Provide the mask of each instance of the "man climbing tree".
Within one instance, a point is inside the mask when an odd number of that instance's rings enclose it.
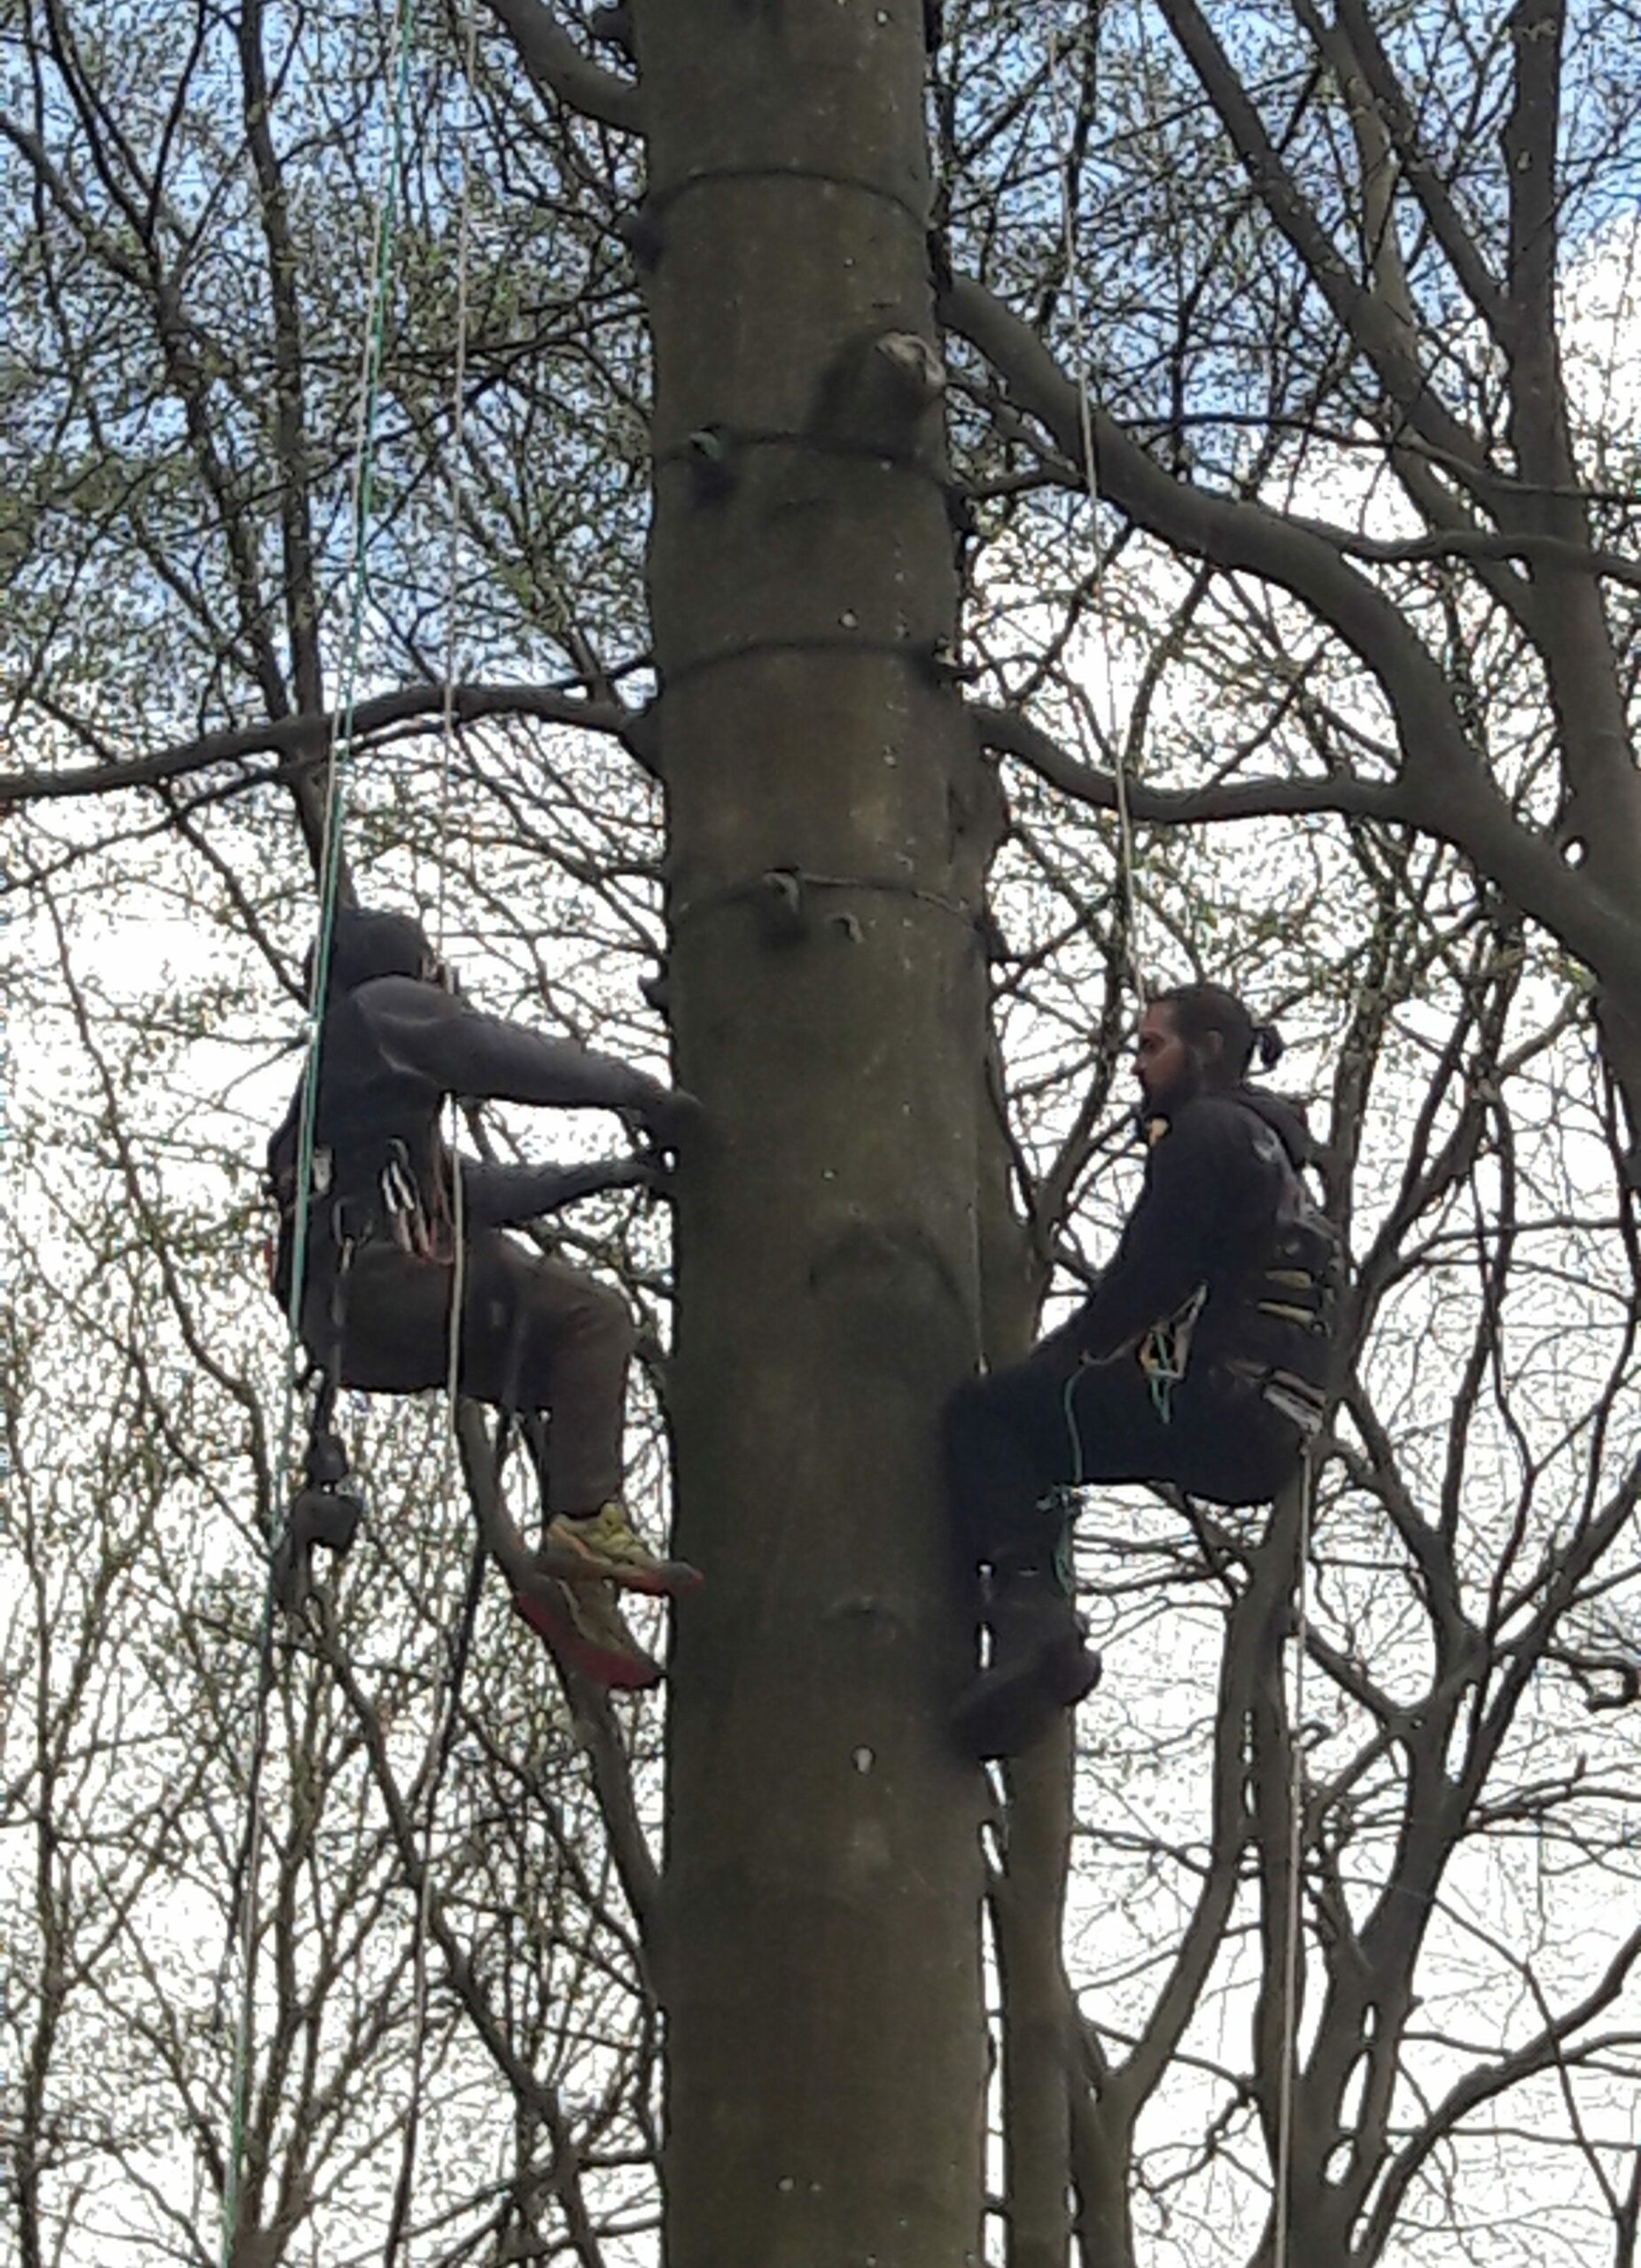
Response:
[[[277,1572],[288,1593],[314,1543],[348,1540],[338,1519],[341,1449],[328,1428],[329,1402],[338,1385],[401,1394],[442,1386],[452,1373],[452,1292],[460,1277],[461,1312],[453,1365],[460,1389],[521,1418],[541,1483],[544,1547],[531,1563],[509,1568],[516,1609],[572,1667],[603,1684],[631,1688],[655,1684],[661,1670],[632,1635],[614,1600],[618,1587],[665,1595],[694,1587],[695,1571],[659,1558],[632,1530],[622,1501],[625,1388],[635,1331],[618,1294],[559,1259],[528,1254],[502,1232],[602,1189],[665,1186],[665,1168],[653,1156],[571,1166],[505,1166],[454,1158],[440,1137],[438,1116],[447,1096],[611,1108],[634,1118],[657,1148],[672,1148],[694,1116],[693,1100],[619,1061],[478,1013],[457,996],[419,923],[401,914],[346,909],[335,920],[318,1047],[310,1166],[301,1160],[302,1086],[269,1145],[268,1172],[282,1218],[274,1288],[288,1310],[297,1264],[297,1217],[307,1197],[299,1308],[302,1341],[323,1381],[305,1489],[294,1505]]]
[[[1217,2248],[1277,2256],[1221,2226],[1225,2198],[1277,2189],[1290,1884],[1310,1905],[1298,1968],[1330,1966],[1300,2037],[1292,2194],[1299,2256],[1372,2264],[1407,2217],[1469,2216],[1454,2130],[1486,2074],[1426,2124],[1461,2045],[1405,2031],[1419,1933],[1447,1913],[1438,1850],[1520,1819],[1488,1786],[1540,1683],[1519,1633],[1539,1600],[1541,1647],[1629,1511],[1622,1419],[1590,1421],[1587,1477],[1551,1469],[1579,1437],[1513,1378],[1553,1283],[1527,1282],[1522,1328],[1499,1322],[1519,1229],[1506,1078],[1545,970],[1601,1142],[1619,1096],[1641,1094],[1633,514],[1624,400],[1637,129],[1622,10],[849,8],[832,0],[492,0],[468,65],[416,12],[396,74],[391,12],[204,12],[154,39],[93,0],[24,6],[5,98],[8,292],[20,312],[5,382],[9,867],[54,915],[82,856],[150,886],[123,798],[272,967],[306,889],[341,692],[353,369],[372,332],[367,193],[380,183],[401,278],[378,296],[390,399],[364,644],[371,696],[354,711],[361,869],[438,871],[549,935],[593,870],[617,897],[606,927],[571,915],[579,946],[664,951],[678,1076],[706,1099],[712,1153],[681,1203],[669,1410],[682,1547],[712,1568],[710,1597],[684,1619],[666,1730],[665,1905],[634,1896],[665,2038],[673,2268],[938,2268],[1007,2240],[1010,2268],[1065,2268],[1070,2091],[1085,2258],[1129,2264],[1193,2225],[1176,2149],[1205,2101],[1194,2009],[1240,1987],[1255,1868],[1267,1925],[1251,2062],[1229,2054],[1202,2148]],[[1223,1802],[1199,1837],[1161,1804],[1155,1881],[1202,1900],[1140,2032],[1140,1979],[1157,1972],[1117,1939],[1125,1893],[1061,1975],[1058,1874],[1069,1819],[1016,1777],[999,1872],[984,1790],[949,1751],[952,1704],[976,1668],[942,1578],[948,1541],[935,1418],[983,1347],[1012,1362],[1085,1155],[1124,966],[1144,940],[1106,886],[1132,818],[1141,923],[1269,950],[1341,1037],[1330,1124],[1341,1157],[1368,1099],[1398,1122],[1402,1002],[1460,985],[1448,1084],[1464,1096],[1451,1156],[1415,1158],[1369,1284],[1394,1285],[1410,1221],[1459,1202],[1479,1148],[1500,1160],[1474,1239],[1489,1332],[1450,1471],[1373,1407],[1397,1341],[1351,1397],[1328,1487],[1406,1555],[1428,1619],[1429,1706],[1408,1707],[1404,1627],[1352,1568],[1348,1641],[1364,1772],[1384,1771],[1381,1805],[1335,1757],[1312,1799],[1289,1791],[1277,1635],[1303,1556],[1248,1522],[1208,1612],[1228,1666],[1210,1713]],[[591,2248],[567,2170],[627,2155],[519,2088],[518,2223],[480,2247]],[[1015,1009],[1088,998],[1089,954],[1105,961],[1111,1011],[1076,1071],[1009,1045]],[[1277,820],[1255,906],[1180,837],[1194,823]],[[1500,1555],[1497,1473],[1463,1473],[1464,1441],[1535,1402]],[[989,2089],[978,1911],[1003,1915],[1001,2091]],[[1631,1192],[1598,1207],[1559,1180],[1548,1210],[1633,1249]],[[18,2162],[99,2209],[40,2106]],[[1406,1804],[1370,1922],[1354,1821]],[[383,1708],[403,1709],[404,1655],[354,1601]],[[346,2183],[290,2245],[358,2249]],[[245,2217],[314,2186],[253,2152]],[[214,1669],[202,1723],[225,1758],[241,1682]],[[458,730],[447,819],[430,781],[433,719]],[[268,2137],[311,2134],[265,2057]],[[70,897],[63,983],[98,990]],[[1583,2113],[1616,2244],[1634,2222]],[[415,131],[369,100],[373,76],[416,89]],[[1078,1858],[1121,1848],[1096,1795]],[[1497,2005],[1536,2008],[1546,1987],[1507,1969]],[[982,2133],[993,2103],[1008,2133],[1000,2191]],[[1559,2017],[1523,2076],[1568,2067]],[[1006,1203],[1064,1134],[1023,1222]],[[1205,1310],[1173,1425],[1203,1382]],[[435,624],[470,682],[434,681]],[[233,1798],[224,1767],[202,1764],[213,1801]]]
[[[1098,1682],[1100,1659],[1086,1649],[1066,1576],[1064,1488],[1085,1482],[1171,1482],[1224,1505],[1261,1503],[1289,1481],[1321,1413],[1337,1260],[1333,1231],[1308,1200],[1299,1172],[1316,1154],[1298,1109],[1244,1083],[1254,1052],[1267,1068],[1280,1056],[1280,1037],[1221,986],[1198,983],[1159,996],[1139,1023],[1137,1063],[1149,1152],[1142,1195],[1092,1297],[1022,1363],[962,1386],[949,1404],[946,1430],[952,1494],[962,1550],[989,1572],[983,1616],[992,1633],[992,1658],[960,1701],[956,1721],[962,1742],[979,1757],[1016,1754]]]

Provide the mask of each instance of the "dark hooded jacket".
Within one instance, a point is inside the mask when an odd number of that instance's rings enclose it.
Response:
[[[656,1080],[615,1060],[479,1013],[437,983],[438,960],[420,925],[401,914],[346,911],[337,916],[319,1044],[312,1223],[318,1234],[358,1239],[378,1232],[389,1216],[418,1216],[431,1251],[447,1250],[454,1162],[439,1135],[439,1116],[447,1096],[631,1110],[644,1119],[667,1094]],[[579,1193],[587,1169],[494,1166],[461,1160],[464,1216],[472,1227],[528,1220]],[[283,1216],[276,1289],[285,1297],[290,1226],[294,1216],[302,1093],[300,1086],[268,1149],[268,1177]]]
[[[1188,1345],[1191,1375],[1231,1358],[1321,1385],[1326,1371],[1328,1328],[1338,1276],[1337,1245],[1299,1177],[1318,1154],[1298,1107],[1279,1098],[1244,1085],[1225,1092],[1199,1092],[1164,1121],[1148,1152],[1143,1192],[1099,1285],[1069,1328],[1083,1357],[1099,1363],[1116,1356],[1202,1295]]]

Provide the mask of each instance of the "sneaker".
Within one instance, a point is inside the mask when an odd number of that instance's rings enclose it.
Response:
[[[584,1581],[572,1585],[543,1577],[532,1577],[511,1595],[514,1611],[547,1644],[563,1664],[601,1687],[628,1690],[647,1689],[661,1682],[661,1666],[640,1645],[618,1608],[612,1586],[603,1581]]]
[[[972,1682],[953,1712],[953,1728],[965,1753],[979,1760],[1021,1755],[1046,1734],[1061,1710],[1074,1706],[1093,1690],[1102,1674],[1101,1658],[1085,1645],[1085,1627],[1069,1598],[1049,1572],[1029,1571],[994,1578],[984,1617],[992,1633],[992,1660]]]
[[[620,1588],[657,1596],[677,1596],[700,1587],[703,1577],[685,1562],[661,1560],[633,1530],[620,1500],[611,1500],[592,1517],[575,1518],[561,1514],[550,1521],[540,1562],[544,1570],[571,1587],[608,1581]]]

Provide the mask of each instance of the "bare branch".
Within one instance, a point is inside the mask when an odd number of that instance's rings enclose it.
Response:
[[[542,0],[489,0],[490,7],[508,34],[531,80],[541,90],[580,113],[626,132],[642,133],[645,124],[641,89],[587,58],[559,25]]]
[[[1556,536],[1522,532],[1498,534],[1483,529],[1446,531],[1400,540],[1377,539],[1311,522],[1317,532],[1350,555],[1390,564],[1449,558],[1488,562],[1518,559],[1575,570],[1641,588],[1641,563]]]
[[[0,774],[0,805],[112,792],[173,780],[215,765],[266,754],[294,760],[305,765],[323,763],[329,751],[336,720],[333,713],[291,717],[219,731],[141,758],[56,772],[41,770]],[[494,717],[526,718],[621,736],[634,720],[631,712],[616,704],[591,703],[546,687],[467,685],[455,688],[452,703],[455,722],[465,726]],[[442,686],[410,687],[358,704],[353,718],[355,742],[395,726],[441,714],[446,698]]]
[[[1163,470],[1108,413],[1091,406],[1090,421],[1100,492],[1103,498],[1167,544],[1227,570],[1244,569],[1292,593],[1331,625],[1373,672],[1395,704],[1403,740],[1405,772],[1422,773],[1455,764],[1481,781],[1482,770],[1464,736],[1441,671],[1396,607],[1317,532],[1262,505],[1218,495]],[[1043,423],[1069,456],[1082,456],[1081,424],[1077,391],[1035,330],[992,294],[969,278],[955,277],[945,297],[944,315],[992,364],[1017,403]]]
[[[1565,2045],[1577,2031],[1608,2007],[1623,1989],[1641,1953],[1641,1930],[1623,1940],[1593,1991],[1512,2054],[1468,2072],[1450,2088],[1390,2164],[1372,2214],[1368,2234],[1357,2249],[1358,2257],[1376,2259],[1394,2226],[1408,2187],[1434,2150],[1475,2109],[1528,2078],[1569,2058]]]
[[[1457,278],[1496,338],[1504,339],[1508,320],[1497,283],[1489,271],[1476,242],[1462,219],[1452,194],[1419,141],[1416,114],[1388,56],[1363,0],[1336,0],[1338,19],[1396,151],[1403,172]]]
[[[1551,841],[1523,826],[1466,734],[1443,671],[1392,601],[1312,531],[1264,505],[1217,495],[1163,470],[1107,413],[1091,407],[1090,422],[1100,495],[1167,545],[1227,569],[1243,569],[1289,592],[1328,624],[1371,671],[1396,716],[1403,757],[1393,796],[1388,790],[1376,811],[1426,829],[1465,852],[1528,915],[1540,921],[1608,983],[1641,990],[1641,930],[1625,901],[1595,887],[1591,871],[1568,869]],[[991,361],[1018,403],[1040,420],[1068,454],[1081,454],[1081,423],[1077,391],[1039,337],[1010,308],[971,278],[956,277],[943,296],[944,319]]]
[[[1343,773],[1328,777],[1223,781],[1201,789],[1172,790],[1130,782],[1124,791],[1129,811],[1137,820],[1161,826],[1321,812],[1395,818],[1399,811],[1395,788]],[[1028,718],[1015,711],[974,703],[969,710],[983,745],[1023,762],[1048,783],[1099,810],[1116,809],[1116,786],[1113,774],[1082,762]]]
[[[1432,392],[1406,328],[1379,294],[1353,276],[1272,141],[1247,90],[1194,0],[1164,0],[1164,12],[1171,29],[1193,66],[1271,218],[1291,245],[1341,325],[1371,365],[1388,396],[1415,429],[1443,450],[1468,489],[1489,505],[1503,483],[1475,439]]]

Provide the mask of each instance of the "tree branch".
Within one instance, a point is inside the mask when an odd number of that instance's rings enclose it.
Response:
[[[1482,529],[1443,531],[1409,540],[1374,539],[1352,531],[1332,528],[1323,522],[1304,523],[1344,553],[1374,562],[1397,563],[1450,558],[1489,562],[1519,559],[1575,570],[1641,588],[1641,563],[1552,534],[1525,532],[1501,533]]]
[[[310,765],[323,762],[337,720],[327,711],[315,716],[294,716],[221,730],[143,757],[58,771],[35,770],[0,774],[0,808],[21,803],[102,794],[170,781],[216,765],[267,754]],[[494,717],[519,717],[621,735],[635,719],[620,704],[589,702],[546,687],[465,685],[453,690],[453,719],[463,726]],[[406,687],[358,704],[354,714],[354,735],[356,742],[418,718],[437,718],[445,708],[445,687],[432,684]]]
[[[1373,369],[1387,393],[1411,424],[1445,453],[1467,488],[1484,503],[1491,504],[1504,483],[1474,436],[1435,394],[1406,329],[1378,293],[1354,276],[1273,144],[1225,51],[1193,0],[1163,0],[1163,14],[1217,114],[1235,152],[1272,221],[1292,246],[1341,326]]]
[[[587,58],[556,21],[543,0],[489,0],[490,8],[507,33],[529,77],[540,90],[574,111],[622,131],[641,135],[644,129],[644,108],[640,88]]]
[[[572,2175],[576,2160],[557,2090],[537,2076],[509,2039],[506,2023],[478,1976],[471,1954],[457,1934],[437,1889],[424,1883],[424,1868],[413,1821],[394,1775],[379,1714],[364,1692],[327,1617],[318,1625],[317,1647],[354,1711],[408,1890],[418,1899],[425,1895],[426,1929],[443,1956],[448,1984],[464,2008],[478,2035],[518,2103],[539,2118],[553,2146],[555,2163],[542,2181],[556,2187]]]
[[[584,1729],[596,1792],[610,1839],[611,1858],[644,1944],[650,1945],[660,1895],[659,1876],[639,1820],[625,1759],[615,1735],[607,1699],[567,1676],[565,1688]],[[534,1561],[500,1496],[491,1442],[478,1406],[464,1397],[458,1405],[455,1422],[465,1485],[482,1541],[514,1592],[523,1589],[534,1575]]]
[[[1397,154],[1403,172],[1453,273],[1497,341],[1506,344],[1508,317],[1502,293],[1461,215],[1456,201],[1419,138],[1416,113],[1380,41],[1364,0],[1335,0],[1337,17]]]
[[[1632,1932],[1614,1953],[1601,1979],[1588,1995],[1534,2038],[1496,2063],[1474,2069],[1456,2083],[1391,2163],[1373,2209],[1366,2235],[1355,2249],[1357,2257],[1370,2261],[1378,2258],[1394,2226],[1407,2189],[1432,2153],[1474,2109],[1562,2060],[1569,2036],[1609,2006],[1623,1989],[1641,1952],[1641,1932]]]
[[[1543,924],[1605,982],[1641,1000],[1641,928],[1626,900],[1564,863],[1553,843],[1522,825],[1465,732],[1443,671],[1395,603],[1316,533],[1263,504],[1218,495],[1164,470],[1106,412],[1091,407],[1090,422],[1100,494],[1170,548],[1231,571],[1244,570],[1288,592],[1335,631],[1373,675],[1396,718],[1403,760],[1396,780],[1383,789],[1377,815],[1396,817],[1447,842],[1472,859],[1523,913]],[[956,276],[942,297],[942,319],[987,358],[1018,404],[1044,423],[1062,451],[1080,458],[1082,444],[1077,392],[1039,338],[1021,317],[974,280]]]
[[[1455,715],[1443,675],[1395,604],[1320,535],[1261,504],[1218,495],[1163,470],[1104,411],[1092,405],[1089,417],[1100,494],[1171,547],[1226,570],[1246,570],[1291,593],[1333,626],[1392,695],[1402,734],[1405,771],[1432,771],[1455,765],[1481,780],[1484,775]],[[982,353],[1004,380],[1016,403],[1046,426],[1063,452],[1080,462],[1084,447],[1077,391],[1034,330],[995,296],[968,277],[954,277],[943,299],[942,318]]]
[[[1200,789],[1164,789],[1133,781],[1124,789],[1128,809],[1135,820],[1161,826],[1323,812],[1395,818],[1399,809],[1394,787],[1342,774],[1320,777],[1222,781]],[[1021,760],[1046,781],[1093,807],[1111,812],[1117,808],[1115,775],[1080,761],[1029,718],[1016,711],[976,703],[968,710],[983,746]]]

